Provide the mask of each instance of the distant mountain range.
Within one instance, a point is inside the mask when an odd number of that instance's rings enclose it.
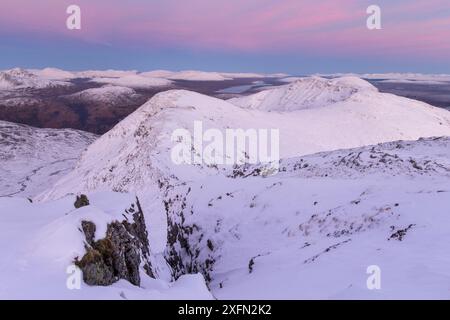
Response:
[[[171,89],[184,89],[224,99],[245,96],[271,87],[282,86],[290,82],[294,82],[305,77],[294,77],[284,74],[229,73],[191,71],[174,72],[163,70],[146,72],[111,70],[71,72],[53,68],[38,70],[17,68],[0,72],[0,120],[20,123],[43,128],[73,128],[100,134],[105,133],[121,120],[134,111],[157,93]],[[384,92],[391,93],[423,101],[439,107],[450,107],[450,77],[445,75],[389,74],[372,75],[366,74],[358,77],[370,79],[371,83]],[[327,78],[335,78],[341,75],[326,75]],[[236,92],[231,89],[240,88]],[[325,97],[326,93],[318,93]],[[266,103],[271,103],[266,98]]]

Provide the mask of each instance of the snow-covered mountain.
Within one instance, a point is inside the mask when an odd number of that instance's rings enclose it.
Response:
[[[209,72],[190,70],[176,72],[163,70],[157,70],[145,72],[139,72],[135,70],[126,71],[118,70],[99,70],[77,71],[67,71],[55,68],[33,69],[29,69],[13,68],[15,69],[5,70],[0,72],[0,90],[10,90],[31,88],[38,89],[51,88],[61,86],[70,86],[72,81],[76,79],[87,79],[95,83],[107,84],[132,88],[137,89],[145,89],[171,86],[174,80],[193,81],[222,81],[236,79],[246,79],[270,77],[276,78],[286,76],[281,74],[268,75],[253,73],[231,73]]]
[[[165,201],[169,222],[169,244],[166,255],[178,275],[201,271],[210,282],[211,291],[220,299],[320,298],[324,299],[367,298],[449,298],[447,284],[450,278],[450,273],[447,269],[449,235],[447,231],[450,221],[448,216],[450,183],[449,138],[431,139],[412,142],[397,142],[348,150],[343,150],[283,160],[281,174],[263,178],[258,174],[257,167],[236,169],[229,176],[216,175],[182,184],[168,183]],[[382,271],[382,290],[367,290],[367,267],[377,265]]]
[[[141,198],[163,201],[168,220],[168,243],[165,255],[175,277],[200,272],[204,275],[213,294],[220,299],[242,298],[246,299],[265,298],[331,298],[335,299],[358,298],[449,298],[446,286],[450,278],[447,266],[448,222],[450,163],[450,140],[446,138],[432,138],[409,142],[395,142],[349,150],[342,150],[283,160],[280,174],[265,178],[257,174],[257,166],[238,167],[223,174],[207,175],[190,180],[181,180],[168,174],[159,178],[162,195],[159,199],[144,192],[138,192]],[[377,265],[383,272],[381,291],[367,290],[367,267]],[[154,230],[165,225],[155,218],[155,210],[161,210],[157,205],[144,208],[148,225]],[[103,295],[118,289],[115,284],[110,290],[103,290]],[[155,233],[150,233],[150,243],[157,241]],[[109,202],[117,196],[108,195]]]
[[[417,82],[426,81],[437,81],[450,82],[450,74],[432,74],[410,73],[376,73],[368,74],[340,73],[335,74],[323,74],[318,76],[335,77],[352,76],[367,79],[382,80],[380,79],[393,80],[397,80],[399,81],[404,80],[419,81]]]
[[[242,73],[220,72],[209,72],[192,70],[188,70],[176,72],[165,70],[155,70],[152,71],[140,73],[141,76],[149,77],[164,78],[174,80],[197,81],[222,81],[235,79],[256,78],[264,78],[268,77],[279,78],[286,77],[289,75],[283,74],[272,74],[250,73]]]
[[[32,126],[46,128],[74,128],[98,134],[103,134],[157,93],[170,89],[187,89],[217,96],[225,96],[219,91],[231,86],[252,84],[256,78],[276,83],[275,75],[268,75],[249,73],[230,73],[191,71],[183,71],[177,72],[158,70],[147,72],[139,72],[135,70],[102,70],[68,71],[55,68],[35,69],[21,69],[17,68],[0,72],[0,120],[26,124]],[[112,85],[118,88],[113,90]],[[133,89],[137,94],[131,93]],[[105,89],[100,87],[110,87]]]
[[[72,85],[68,82],[56,80],[51,80],[44,78],[42,78],[31,72],[24,69],[17,68],[9,70],[0,72],[0,90],[8,90],[30,88],[50,88],[64,86],[69,86]]]
[[[358,92],[362,98],[364,94],[369,99],[378,94],[377,89],[368,82],[356,77],[345,77],[328,80],[324,78],[316,77],[297,78],[292,84],[262,91],[246,97],[229,99],[229,101],[234,104],[244,108],[255,109],[266,111],[291,111],[328,106],[332,104],[345,101]]]
[[[242,108],[225,101],[192,92],[180,90],[171,90],[157,95],[95,142],[83,156],[74,172],[53,189],[56,195],[64,195],[69,189],[78,188],[82,191],[88,191],[103,186],[116,190],[125,191],[132,185],[137,189],[147,185],[150,178],[155,176],[156,169],[165,172],[175,172],[182,177],[190,177],[196,170],[202,174],[205,170],[214,172],[214,168],[195,167],[191,168],[180,167],[172,165],[170,151],[173,146],[170,138],[174,130],[181,128],[187,129],[192,133],[194,121],[202,121],[204,129],[215,128],[222,130],[229,128],[276,128],[280,130],[280,158],[285,158],[325,151],[356,147],[398,140],[415,140],[422,137],[450,136],[450,112],[423,103],[392,95],[379,93],[360,79],[357,86],[350,88],[346,79],[334,82],[336,87],[328,90],[342,97],[341,87],[347,98],[319,107],[305,109],[296,99],[292,104],[301,109],[290,112],[269,112],[251,108]],[[280,89],[302,98],[301,92],[306,94],[301,83],[301,90],[295,93],[296,84],[287,86]],[[312,78],[312,82],[329,87],[328,81]],[[272,110],[279,110],[279,100],[272,100]],[[283,109],[290,105],[281,100]],[[331,101],[321,96],[320,100]],[[270,99],[272,90],[268,90]],[[237,98],[231,101],[237,103]],[[320,92],[314,88],[313,92]]]
[[[64,99],[71,101],[79,102],[84,103],[90,103],[112,105],[125,105],[133,103],[133,101],[139,98],[139,96],[136,91],[128,87],[112,86],[103,86],[105,87],[87,89],[70,95],[64,96]]]
[[[92,81],[98,83],[114,85],[132,88],[137,89],[141,89],[159,87],[165,87],[170,86],[172,82],[170,80],[159,78],[155,78],[145,77],[138,75],[126,75],[126,76],[115,78],[93,78]]]
[[[46,189],[63,176],[72,170],[80,155],[97,137],[92,134],[80,131],[67,129],[41,129],[0,121],[0,158],[1,162],[0,175],[0,197],[13,196],[32,197]]]
[[[71,172],[33,199],[32,204],[13,198],[0,199],[2,211],[18,211],[22,221],[33,212],[40,212],[44,220],[29,219],[27,238],[18,240],[20,249],[6,251],[13,261],[4,263],[3,269],[19,278],[27,270],[46,270],[44,279],[53,278],[52,292],[59,292],[57,281],[63,281],[61,270],[83,256],[80,263],[89,274],[92,267],[87,260],[92,255],[103,269],[100,243],[111,240],[119,249],[122,245],[113,229],[121,230],[126,240],[133,238],[131,268],[133,275],[114,270],[117,281],[109,288],[83,287],[85,297],[142,298],[169,297],[208,297],[205,280],[213,296],[224,299],[243,298],[449,298],[448,243],[450,175],[450,113],[417,101],[379,92],[364,80],[352,78],[329,80],[313,77],[252,96],[225,101],[185,90],[172,90],[158,94],[89,146]],[[177,165],[171,160],[172,134],[178,128],[192,132],[194,121],[202,121],[204,130],[212,128],[222,131],[231,128],[276,128],[280,130],[280,171],[273,175],[261,175],[263,167],[259,165]],[[381,290],[369,290],[366,285],[368,267],[374,265],[382,270]],[[21,296],[26,286],[2,279],[14,296]],[[86,194],[90,204],[74,210],[75,195]],[[17,226],[18,220],[2,216],[2,225],[12,231]],[[141,288],[133,287],[122,279],[136,282],[136,266],[139,266]],[[23,276],[27,283],[39,283],[34,273]],[[148,232],[148,244],[142,244],[142,235]],[[194,155],[200,152],[194,144],[191,151]],[[200,272],[204,277],[191,276]],[[98,229],[92,233],[92,223]]]
[[[42,69],[32,69],[28,71],[40,77],[51,80],[68,80],[73,79],[77,77],[76,73],[56,68],[46,68]]]

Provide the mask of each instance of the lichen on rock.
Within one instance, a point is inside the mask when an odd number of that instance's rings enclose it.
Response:
[[[80,259],[76,258],[75,263],[83,272],[83,280],[89,285],[109,286],[122,278],[137,286],[141,283],[140,274],[141,266],[147,275],[154,278],[154,274],[150,259],[150,252],[148,238],[148,233],[146,227],[143,213],[138,199],[136,197],[136,204],[132,204],[129,209],[125,210],[123,221],[114,221],[108,224],[105,238],[95,240],[96,225],[90,221],[82,221],[81,225],[81,229],[85,237],[85,242],[86,254]]]

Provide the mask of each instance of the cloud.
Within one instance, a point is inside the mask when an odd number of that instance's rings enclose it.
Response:
[[[448,0],[378,1],[382,9],[383,31],[370,31],[365,28],[366,10],[371,1],[365,0],[166,0],[132,0],[128,1],[108,0],[75,0],[82,9],[82,30],[73,32],[65,29],[66,7],[75,1],[57,0],[43,0],[31,2],[27,0],[2,0],[0,15],[0,33],[14,32],[31,37],[39,35],[49,38],[63,35],[97,43],[110,43],[116,46],[145,46],[150,48],[183,47],[195,50],[211,49],[221,51],[252,52],[291,52],[298,50],[313,52],[319,50],[367,54],[390,54],[399,56],[416,52],[443,57],[449,55],[450,27],[450,4]]]

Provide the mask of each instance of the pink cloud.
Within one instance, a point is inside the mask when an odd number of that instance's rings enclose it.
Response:
[[[404,2],[382,0],[383,30],[370,31],[365,27],[366,15],[365,9],[371,3],[367,0],[234,0],[200,0],[128,1],[102,0],[92,1],[44,0],[31,2],[24,0],[1,0],[0,26],[5,30],[29,34],[52,35],[65,35],[89,41],[122,45],[138,45],[156,47],[175,46],[200,49],[230,50],[260,52],[332,50],[340,53],[353,52],[376,54],[390,53],[400,55],[416,51],[421,53],[442,56],[449,55],[449,44],[450,38],[449,17],[443,17],[442,12],[450,12],[450,2],[446,0],[419,0]],[[82,30],[77,32],[68,31],[65,27],[66,7],[75,2],[82,8]]]

